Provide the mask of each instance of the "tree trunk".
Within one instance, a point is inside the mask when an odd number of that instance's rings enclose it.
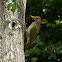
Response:
[[[24,33],[25,19],[25,14],[26,4],[26,0],[20,0],[21,2],[21,10],[17,9],[16,10],[14,14],[13,14],[11,10],[8,11],[7,8],[8,3],[11,3],[12,1],[13,0],[8,0],[8,2],[7,2],[4,0],[3,1],[1,0],[0,5],[0,62],[25,62],[24,49]]]

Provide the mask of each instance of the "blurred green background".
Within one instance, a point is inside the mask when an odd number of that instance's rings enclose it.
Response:
[[[38,35],[34,41],[31,45],[26,51],[25,49],[25,61],[28,62],[62,62],[62,0],[28,0],[27,3],[26,14],[26,18],[27,28],[34,20],[29,16],[31,15],[36,16],[40,16],[42,19],[41,27],[40,31]],[[26,37],[25,39],[25,44],[26,42]]]

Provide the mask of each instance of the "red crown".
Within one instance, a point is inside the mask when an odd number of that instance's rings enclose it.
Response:
[[[41,21],[42,23],[42,21],[41,17],[37,16],[35,16],[35,17],[40,19]]]

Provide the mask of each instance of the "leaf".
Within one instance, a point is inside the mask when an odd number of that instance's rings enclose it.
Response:
[[[58,20],[54,21],[56,22],[56,25],[61,26],[62,26],[62,21]]]
[[[55,24],[62,24],[62,21],[58,20],[54,21],[57,23]]]
[[[55,20],[56,24],[60,23],[60,20],[56,20],[56,22]]]
[[[44,24],[49,22],[45,19],[42,19],[42,22],[40,23]]]
[[[9,11],[10,9],[13,5],[12,3],[9,3],[7,7],[8,9]]]
[[[16,2],[16,0],[13,0],[13,2]]]
[[[39,45],[43,45],[44,44],[41,40],[40,42],[39,34],[35,40],[34,40],[32,44],[35,43],[37,43]]]
[[[39,45],[43,45],[44,43],[40,41],[36,43]]]
[[[37,47],[34,47],[33,50],[33,52],[39,54],[41,51],[42,50]]]
[[[54,0],[49,0],[50,2],[54,2]]]
[[[24,60],[27,61],[27,59]]]
[[[19,8],[21,11],[20,3],[22,3],[18,0],[13,0],[13,1],[17,8]]]
[[[56,53],[52,52],[48,58],[48,59],[55,58],[56,58]]]
[[[33,48],[32,48],[28,50],[25,50],[25,55],[26,57],[30,55],[33,51]]]
[[[30,54],[29,50],[25,50],[25,55],[27,58]]]
[[[18,7],[21,11],[20,3],[18,3],[17,5],[17,9]]]
[[[47,23],[46,27],[53,26],[55,26],[55,24],[49,23]]]
[[[14,13],[16,9],[16,5],[14,4],[13,3],[11,11]]]
[[[34,57],[32,57],[31,60],[34,61],[38,60],[38,58]]]

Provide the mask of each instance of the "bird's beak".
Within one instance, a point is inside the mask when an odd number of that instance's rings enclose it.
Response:
[[[33,16],[29,15],[33,18],[35,17]]]

